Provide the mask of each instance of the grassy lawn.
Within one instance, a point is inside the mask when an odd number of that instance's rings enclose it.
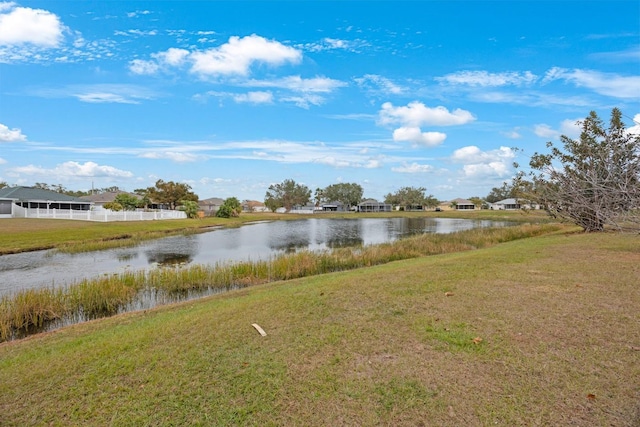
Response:
[[[122,244],[126,244],[126,240],[134,242],[138,240],[161,237],[168,234],[181,232],[198,231],[204,228],[219,226],[237,226],[244,222],[278,218],[273,214],[246,214],[239,218],[226,219],[213,217],[201,219],[111,222],[110,223],[50,219],[0,219],[0,255],[25,251],[82,245],[93,242],[118,241]]]
[[[368,268],[268,284],[190,302],[86,323],[22,340],[0,344],[0,425],[262,425],[527,426],[535,425],[640,426],[640,241],[637,235],[558,233],[501,244],[485,249],[406,260]],[[268,334],[262,338],[250,324],[258,323]]]

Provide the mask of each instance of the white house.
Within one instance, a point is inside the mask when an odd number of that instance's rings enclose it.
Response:
[[[520,203],[519,199],[513,198],[509,198],[490,204],[490,209],[495,210],[508,210],[531,209],[540,209],[540,206],[536,204],[532,204]]]

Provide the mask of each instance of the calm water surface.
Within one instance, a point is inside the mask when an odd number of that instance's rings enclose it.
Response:
[[[279,254],[304,250],[316,251],[339,247],[376,244],[393,241],[402,237],[424,233],[448,233],[472,228],[511,225],[505,222],[459,219],[427,218],[378,218],[332,219],[311,218],[292,221],[258,222],[231,229],[219,229],[199,234],[171,237],[150,241],[133,248],[124,248],[77,254],[64,254],[53,251],[40,251],[0,256],[0,296],[17,290],[47,286],[62,286],[87,278],[127,271],[144,270],[170,265],[211,264],[218,262],[268,259]]]

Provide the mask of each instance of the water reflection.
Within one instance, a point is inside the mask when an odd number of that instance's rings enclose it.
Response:
[[[211,264],[218,262],[268,259],[279,254],[307,250],[315,251],[352,246],[378,244],[392,241],[402,237],[424,233],[446,233],[480,227],[511,225],[504,222],[433,218],[364,218],[342,219],[309,218],[293,221],[258,222],[231,229],[217,229],[200,234],[169,237],[148,242],[133,248],[123,248],[71,255],[48,251],[42,251],[0,256],[0,295],[16,290],[49,286],[60,286],[105,274],[116,274],[126,271],[151,269],[160,266],[172,266],[192,263]]]
[[[191,263],[199,251],[200,243],[195,235],[188,235],[186,236],[174,236],[159,240],[149,243],[148,248],[144,250],[145,255],[147,260],[150,265],[167,266],[173,266]]]

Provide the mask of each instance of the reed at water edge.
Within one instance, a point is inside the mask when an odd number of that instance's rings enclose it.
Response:
[[[114,315],[133,301],[142,291],[154,291],[172,295],[197,290],[223,290],[364,267],[417,257],[476,249],[508,241],[550,233],[562,228],[557,224],[532,224],[508,227],[476,229],[446,234],[422,234],[383,244],[336,249],[319,252],[303,251],[278,256],[269,260],[247,261],[232,263],[217,263],[213,265],[194,265],[176,269],[160,268],[148,271],[127,272],[90,279],[86,279],[62,288],[44,288],[23,290],[0,297],[0,342],[11,339],[30,330],[41,328],[48,323],[68,318],[95,318]]]

